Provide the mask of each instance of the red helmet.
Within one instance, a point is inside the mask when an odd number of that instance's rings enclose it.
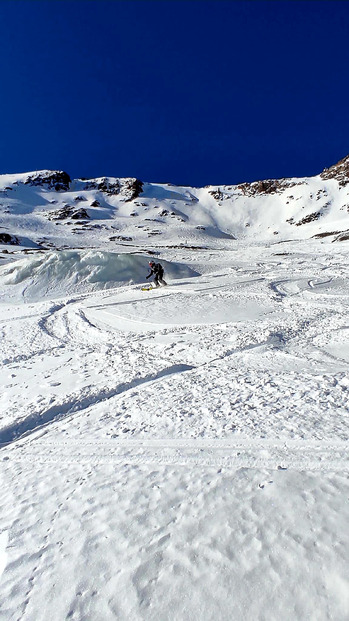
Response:
[[[149,264],[151,266],[155,265],[155,262],[154,261],[150,261]]]

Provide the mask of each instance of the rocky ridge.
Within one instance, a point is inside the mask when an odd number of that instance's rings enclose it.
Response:
[[[151,241],[153,247],[169,247],[174,244],[197,248],[228,243],[233,240],[246,239],[267,240],[278,234],[281,239],[296,238],[328,238],[330,242],[347,240],[349,225],[349,155],[314,177],[271,179],[233,185],[209,186],[202,188],[191,188],[165,184],[145,183],[136,178],[122,178],[104,177],[93,179],[73,179],[64,171],[41,171],[0,176],[0,243],[5,246],[48,247],[52,248],[75,247],[79,235],[79,246],[98,247],[102,245],[112,249],[116,244],[135,246]]]
[[[332,166],[324,169],[320,176],[323,180],[333,179],[337,180],[341,188],[342,187],[346,187],[349,183],[349,155],[348,155]]]

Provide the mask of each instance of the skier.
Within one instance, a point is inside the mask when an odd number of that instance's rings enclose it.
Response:
[[[151,272],[146,276],[147,279],[154,275],[154,282],[156,287],[160,287],[159,283],[160,281],[161,285],[166,286],[167,284],[163,278],[164,270],[161,264],[159,263],[155,263],[154,261],[150,261],[149,264]]]

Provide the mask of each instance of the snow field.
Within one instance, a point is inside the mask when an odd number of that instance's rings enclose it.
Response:
[[[348,304],[349,296],[347,247],[300,241],[292,244],[237,246],[234,252],[211,250],[199,253],[170,249],[163,258],[188,267],[188,272],[158,291],[144,292],[128,281],[134,260],[128,256],[125,281],[98,292],[70,266],[69,277],[77,289],[62,297],[68,271],[63,270],[60,288],[48,288],[47,272],[28,271],[27,277],[10,286],[1,282],[2,293],[11,296],[11,304],[2,297],[0,328],[1,379],[0,416],[2,514],[0,538],[1,618],[31,621],[67,619],[173,621],[201,620],[344,621],[349,617],[348,525]],[[109,271],[108,258],[101,256],[101,264]],[[35,301],[29,292],[35,278]],[[189,268],[203,275],[191,278]]]
[[[345,619],[347,611],[347,535],[348,504],[341,502],[348,478],[340,473],[308,473],[246,469],[228,470],[199,466],[189,468],[151,464],[130,465],[62,463],[44,464],[39,463],[8,463],[4,475],[13,479],[13,495],[17,502],[9,504],[4,526],[12,532],[9,560],[2,582],[4,618],[21,618],[42,620],[48,617],[56,619],[197,619],[228,619]]]

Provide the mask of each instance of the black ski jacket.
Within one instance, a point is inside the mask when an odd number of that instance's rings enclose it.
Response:
[[[160,263],[156,263],[153,267],[150,268],[151,271],[150,272],[146,277],[147,279],[154,274],[156,276],[160,278],[162,278],[164,273],[164,270],[161,264]]]

